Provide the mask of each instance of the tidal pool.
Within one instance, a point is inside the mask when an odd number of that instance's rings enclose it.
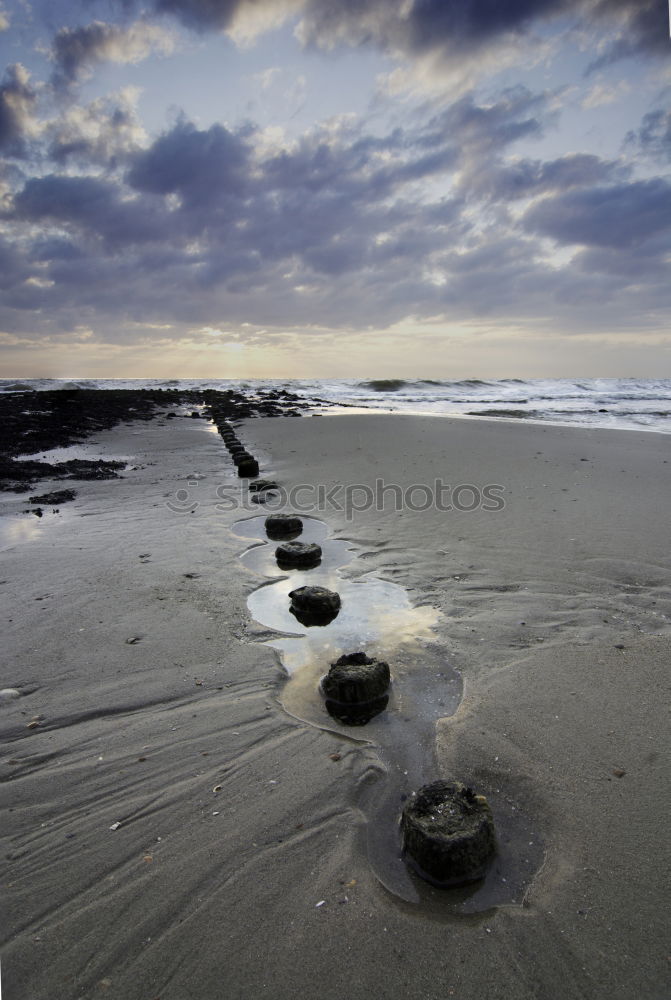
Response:
[[[300,541],[315,542],[322,547],[322,562],[312,569],[280,570],[275,559],[278,541],[266,538],[264,514],[237,522],[232,529],[240,537],[257,542],[240,555],[244,565],[267,581],[248,597],[248,608],[256,621],[279,634],[266,644],[277,650],[288,678],[278,697],[287,713],[310,724],[374,747],[383,765],[356,789],[357,803],[367,816],[367,842],[370,865],[381,883],[396,896],[410,903],[421,903],[437,915],[478,912],[500,904],[520,903],[544,855],[540,839],[522,810],[502,793],[488,796],[495,816],[498,842],[497,855],[484,880],[461,889],[444,890],[431,886],[409,870],[402,856],[398,821],[404,801],[412,791],[440,776],[435,757],[435,725],[438,719],[455,714],[462,697],[462,677],[447,661],[445,650],[437,641],[432,627],[439,621],[439,611],[429,606],[413,606],[404,587],[368,575],[351,582],[339,571],[356,558],[356,549],[345,541],[329,538],[327,525],[314,518],[304,517]],[[319,688],[321,679],[340,654],[361,651],[389,663],[392,679],[387,708],[362,726],[343,725],[329,715]],[[340,594],[342,605],[338,616],[327,625],[305,627],[290,613],[290,591],[307,584],[325,587]]]

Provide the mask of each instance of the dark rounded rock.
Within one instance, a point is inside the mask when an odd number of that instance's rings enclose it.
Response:
[[[289,596],[291,601],[290,611],[300,623],[307,626],[328,624],[338,615],[341,604],[340,596],[336,593],[320,586],[304,586],[290,592]]]
[[[247,453],[246,447],[240,443],[236,443],[228,446],[229,453],[233,456],[240,454]]]
[[[34,504],[43,504],[54,505],[67,502],[74,500],[77,494],[75,490],[69,489],[55,491],[37,496],[33,496],[29,498],[29,503]]]
[[[259,465],[255,458],[247,457],[237,464],[239,478],[253,478],[259,475]]]
[[[264,504],[270,500],[277,498],[277,493],[270,491],[264,491],[266,492],[255,493],[250,497],[251,503],[259,505]]]
[[[248,452],[244,450],[244,451],[231,455],[233,462],[236,466],[245,461],[255,457]]]
[[[482,878],[496,850],[496,844],[493,817],[486,799],[458,781],[440,780],[424,786],[407,801],[401,816],[401,828],[406,859],[421,877],[439,886],[446,887],[467,883]]]
[[[259,479],[249,485],[249,493],[260,493],[278,489],[277,482],[265,479]]]
[[[327,698],[325,700],[325,706],[330,716],[342,724],[350,726],[360,726],[365,725],[373,718],[385,710],[389,701],[389,695],[385,694],[369,701],[350,704]]]
[[[322,548],[317,544],[292,541],[287,541],[278,546],[275,552],[276,559],[280,568],[311,567],[318,565],[322,556]]]
[[[266,532],[269,538],[275,539],[296,537],[302,533],[303,527],[302,521],[299,517],[292,515],[279,513],[271,515],[266,518],[264,524]]]
[[[331,665],[328,673],[322,680],[322,689],[326,697],[338,702],[348,704],[367,702],[384,695],[389,686],[391,678],[388,664],[369,657],[362,652],[343,655]]]

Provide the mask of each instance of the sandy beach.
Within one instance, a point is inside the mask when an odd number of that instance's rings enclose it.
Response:
[[[241,487],[220,436],[202,420],[156,420],[100,432],[87,447],[104,458],[130,458],[123,480],[77,483],[77,499],[41,519],[25,516],[26,495],[2,496],[5,651],[0,686],[22,692],[2,707],[3,984],[7,1000],[71,1000],[104,996],[121,1000],[218,1000],[222,998],[470,1000],[662,1000],[670,994],[664,879],[668,866],[668,664],[671,645],[671,532],[668,515],[669,437],[661,434],[396,415],[247,419],[237,431],[268,476],[306,505],[332,543],[346,542],[347,563],[327,571],[348,595],[357,584],[407,598],[408,607],[380,619],[380,641],[396,679],[393,717],[356,733],[326,719],[315,685],[287,679],[276,650],[277,630],[252,618],[246,600],[269,580],[240,558],[253,543],[235,523],[262,515],[263,508],[235,506]],[[487,795],[510,845],[496,877],[505,898],[508,874],[515,886],[501,905],[479,904],[475,892],[463,913],[438,889],[413,902],[395,891],[384,838],[371,831],[380,794],[402,801],[404,772],[465,780]],[[392,734],[406,732],[408,745],[396,758]],[[421,624],[418,646],[407,637],[413,621]]]

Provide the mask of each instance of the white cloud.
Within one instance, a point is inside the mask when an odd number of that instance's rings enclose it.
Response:
[[[488,76],[519,65],[523,62],[527,69],[546,61],[555,49],[553,43],[537,38],[532,48],[528,44],[528,40],[512,36],[507,39],[500,40],[496,48],[463,53],[459,58],[446,59],[442,49],[430,50],[409,60],[401,53],[394,54],[400,62],[391,72],[379,75],[377,81],[378,96],[390,98],[448,95],[453,99],[467,92]]]
[[[617,84],[597,83],[593,85],[581,101],[581,107],[586,110],[593,108],[607,105],[615,102],[630,93],[631,89],[631,84],[626,80],[620,80]]]
[[[56,65],[55,78],[58,83],[70,84],[80,79],[90,77],[97,63],[107,61],[123,64],[138,63],[154,53],[169,55],[175,48],[175,34],[160,26],[144,20],[137,20],[126,27],[95,21],[86,26],[75,28],[62,28],[55,36],[50,56]]]
[[[139,88],[127,87],[116,93],[93,101],[85,105],[73,105],[65,110],[61,117],[50,122],[48,128],[52,140],[50,150],[52,156],[59,161],[74,160],[96,163],[109,168],[117,165],[118,160],[146,144],[147,135],[137,115],[137,103],[140,93]]]
[[[250,47],[260,34],[277,29],[303,6],[304,0],[259,0],[255,3],[241,3],[238,7],[227,33],[239,47]]]

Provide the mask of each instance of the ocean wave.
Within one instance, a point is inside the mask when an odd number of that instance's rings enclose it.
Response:
[[[58,384],[57,388],[65,390],[88,389],[97,389],[101,387],[98,381],[82,379],[84,380],[80,380],[64,381]]]
[[[410,383],[402,379],[381,379],[379,380],[372,380],[356,383],[359,387],[372,389],[377,392],[397,391]]]
[[[34,385],[19,381],[9,382],[2,381],[1,386],[1,391],[6,392],[21,392],[32,391],[35,387]]]
[[[474,411],[467,411],[467,415],[471,416],[494,417],[503,417],[519,419],[528,418],[537,418],[542,415],[532,409],[526,411],[517,409],[503,408],[499,409],[495,409]]]

